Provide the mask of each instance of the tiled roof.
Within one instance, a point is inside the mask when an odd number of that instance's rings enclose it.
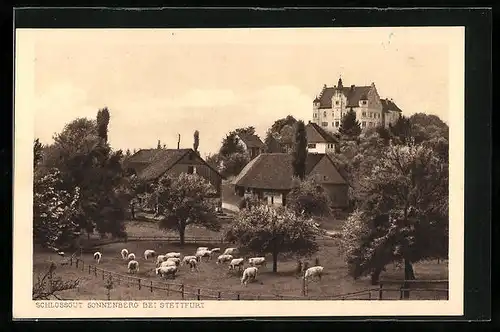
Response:
[[[306,126],[306,134],[308,143],[337,143],[338,141],[336,138],[325,130],[315,123],[310,122]]]
[[[367,98],[368,93],[372,87],[370,86],[353,86],[351,87],[342,87],[341,92],[346,96],[347,100],[347,107],[359,107],[359,101]],[[332,108],[332,98],[335,91],[339,89],[335,87],[323,87],[322,91],[319,98],[320,104],[319,109],[327,108]]]
[[[395,111],[401,113],[402,111],[394,102],[386,98],[387,99],[382,99],[380,100],[382,104],[382,109],[384,112]]]
[[[162,175],[168,170],[176,164],[180,159],[191,151],[191,149],[157,149],[156,155],[153,157],[153,161],[145,168],[139,172],[138,176],[139,178],[147,181],[156,179]],[[143,154],[147,156],[154,153],[151,152]]]
[[[245,144],[248,148],[253,147],[260,148],[264,146],[264,144],[261,140],[257,135],[250,135],[245,133],[241,133],[237,135]]]
[[[285,153],[263,153],[248,163],[233,181],[233,184],[238,186],[262,189],[266,190],[289,190],[292,188],[293,168],[292,163],[293,155]],[[333,168],[335,169],[334,180],[330,180],[329,183],[339,183],[346,184],[345,180],[339,174],[330,158],[324,154],[309,153],[307,157],[306,164],[306,175],[308,175],[320,161],[324,157],[328,158],[332,164]]]

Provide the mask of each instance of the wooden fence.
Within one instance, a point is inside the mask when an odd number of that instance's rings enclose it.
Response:
[[[192,300],[396,300],[403,299],[403,294],[406,290],[411,293],[417,293],[417,299],[419,293],[434,293],[432,298],[436,300],[447,299],[448,295],[448,288],[403,288],[405,281],[382,281],[379,288],[370,288],[355,292],[330,296],[307,296],[307,284],[303,282],[303,291],[302,296],[285,295],[277,294],[258,294],[243,292],[234,292],[227,290],[222,291],[218,290],[198,287],[181,283],[158,281],[118,273],[102,269],[94,265],[86,263],[81,259],[72,256],[69,260],[69,265],[96,277],[100,277],[104,281],[109,278],[118,284],[125,283],[129,285],[136,286],[139,290],[144,289],[151,291],[161,291],[165,292],[167,297],[177,294],[183,300],[191,299]],[[405,282],[410,284],[442,284],[447,283],[447,280],[413,280]],[[397,283],[401,285],[400,287],[386,288],[382,287],[389,283],[393,284]],[[409,299],[414,299],[412,295]],[[429,299],[428,295],[425,299]]]

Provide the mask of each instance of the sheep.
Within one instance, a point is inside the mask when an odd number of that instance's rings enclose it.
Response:
[[[192,258],[191,258],[188,263],[190,266],[191,270],[198,270],[197,265],[197,260]]]
[[[154,250],[145,250],[144,255],[144,259],[147,260],[151,257],[155,257],[156,253]]]
[[[177,264],[173,261],[167,260],[163,262],[160,265],[160,267],[173,266],[177,267]]]
[[[134,253],[131,253],[127,256],[129,261],[137,259],[136,258],[136,257]]]
[[[158,255],[157,258],[156,262],[156,266],[158,266],[163,262],[167,260],[167,258],[163,255]]]
[[[179,258],[171,258],[173,257],[169,258],[165,261],[170,261],[174,262],[176,266],[179,266],[181,261]]]
[[[217,259],[216,264],[219,264],[230,261],[234,258],[233,257],[232,255],[219,255]]]
[[[156,268],[156,274],[164,278],[168,276],[172,276],[174,278],[177,271],[177,267],[175,266],[163,266]]]
[[[170,258],[181,258],[181,254],[176,252],[170,252],[164,255],[167,259]]]
[[[220,248],[216,247],[218,248],[214,248],[209,251],[213,254],[214,253],[220,253]]]
[[[195,256],[184,256],[183,261],[182,259],[181,265],[188,264],[192,259],[197,260],[197,257]]]
[[[321,277],[323,273],[324,268],[321,266],[313,266],[315,267],[308,268],[305,273],[303,278],[306,280],[315,276],[317,276],[321,281]]]
[[[198,247],[196,251],[197,252],[202,251],[206,251],[210,249],[207,247]]]
[[[99,252],[95,252],[93,256],[94,260],[96,260],[96,262],[98,265],[102,257],[102,254]]]
[[[58,254],[58,255],[62,257],[65,257],[65,253],[62,251],[60,251],[56,253]]]
[[[266,258],[264,257],[255,257],[253,258],[249,258],[248,261],[251,266],[266,266]]]
[[[139,263],[135,260],[130,260],[128,264],[128,273],[137,273],[139,270]]]
[[[201,261],[201,258],[204,257],[208,257],[208,259],[211,259],[211,252],[207,250],[203,251],[198,251],[195,256],[196,256],[198,261]]]
[[[249,267],[244,270],[243,275],[241,279],[241,284],[246,286],[249,280],[250,280],[254,281],[257,275],[258,268],[256,267]]]
[[[121,251],[121,255],[123,260],[126,260],[129,254],[128,250],[126,249],[122,249]]]
[[[234,255],[237,251],[239,249],[235,248],[231,247],[232,248],[226,248],[223,254],[230,255]]]
[[[237,259],[232,259],[229,265],[229,269],[232,270],[236,269],[236,267],[238,267],[240,271],[243,266],[244,262],[244,258],[235,258]]]

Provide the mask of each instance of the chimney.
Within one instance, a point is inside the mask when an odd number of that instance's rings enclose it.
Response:
[[[179,133],[178,136],[177,149],[180,149],[180,137],[181,137]]]
[[[351,86],[351,90],[354,90],[355,86],[354,84],[352,85]]]
[[[311,124],[311,120],[310,121],[309,119],[308,124]]]

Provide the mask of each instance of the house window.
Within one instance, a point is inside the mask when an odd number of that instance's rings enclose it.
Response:
[[[327,127],[328,126],[328,122],[322,122],[322,125],[323,127]]]
[[[364,121],[363,120],[362,125],[363,128],[366,127],[366,121]]]
[[[339,105],[339,101],[335,101],[335,105]]]
[[[316,147],[316,144],[314,143],[309,143],[308,146],[308,148],[313,149],[317,148]]]
[[[362,117],[366,117],[366,112],[362,112]]]
[[[362,105],[366,105],[367,103],[366,99],[365,101],[364,99],[362,102]]]
[[[327,115],[326,111],[324,111],[324,117],[328,116]]]
[[[313,116],[315,118],[317,118],[317,113],[314,113]]]
[[[339,127],[340,124],[339,121],[335,121],[335,127]]]
[[[372,118],[372,114],[373,116],[372,112],[369,112],[369,117]]]
[[[189,174],[193,174],[194,172],[194,166],[188,166],[188,170],[187,173]]]

